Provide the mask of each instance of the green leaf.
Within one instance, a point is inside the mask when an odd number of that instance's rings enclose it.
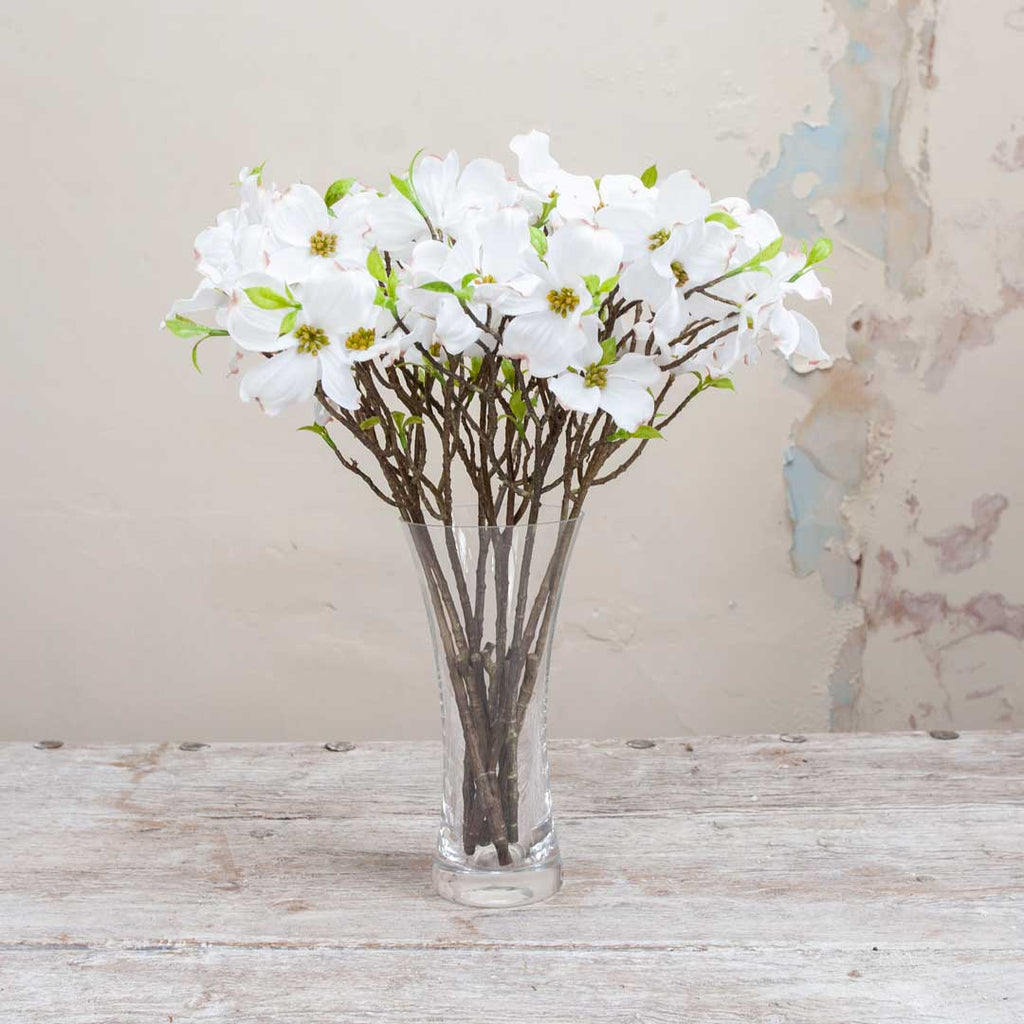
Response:
[[[709,378],[705,386],[710,388],[727,389],[725,390],[735,391],[734,383],[729,377],[720,377],[718,378]]]
[[[387,281],[387,273],[384,261],[378,249],[375,246],[368,255],[366,263],[367,271],[378,281],[384,283]]]
[[[654,186],[658,179],[658,172],[656,164],[652,164],[641,174],[641,182],[645,187],[650,188]]]
[[[738,266],[723,276],[728,279],[744,272],[763,270],[761,264],[775,257],[782,249],[784,240],[781,235],[742,265]]]
[[[472,270],[463,275],[460,281],[460,288],[464,289],[478,276],[477,271]]]
[[[514,365],[510,359],[503,359],[501,363],[501,370],[506,384],[510,386],[514,384],[516,378]]]
[[[193,346],[191,356],[193,365],[196,371],[201,374],[202,372],[198,363],[197,356],[198,349],[200,345],[208,336],[205,336],[198,339]]]
[[[359,428],[364,431],[372,429],[380,424],[380,417],[376,416],[372,416],[359,423]]]
[[[470,359],[470,379],[475,379],[479,374],[482,368],[483,362],[483,358],[479,356],[472,356]]]
[[[417,286],[422,289],[433,292],[449,294],[455,294],[455,290],[449,283],[442,281],[433,281]]]
[[[547,251],[548,247],[548,241],[547,237],[541,228],[532,225],[529,230],[531,243],[539,257],[543,258]]]
[[[266,159],[259,164],[251,169],[250,175],[255,175],[257,178],[258,185],[263,185],[263,173],[265,169]]]
[[[396,298],[399,279],[396,268],[392,268],[391,272],[388,276],[387,281],[387,292],[390,299],[393,300]]]
[[[545,224],[550,214],[554,209],[557,204],[558,198],[558,192],[553,190],[551,194],[542,207],[541,213],[536,226],[539,228]]]
[[[407,180],[399,177],[392,173],[390,176],[394,188],[405,198],[411,203],[416,204],[413,189],[411,183]]]
[[[601,342],[601,346],[603,355],[600,361],[599,365],[606,365],[613,362],[616,355],[618,343],[614,337],[610,337]]]
[[[293,309],[282,319],[279,331],[279,338],[291,333],[294,328],[297,315],[297,310]]]
[[[267,287],[261,286],[257,286],[244,289],[251,302],[259,308],[269,310],[297,307],[295,302]]]
[[[710,223],[715,222],[722,224],[730,230],[734,230],[738,228],[739,224],[734,218],[724,211],[715,211],[706,216],[705,221]]]
[[[630,437],[641,439],[663,439],[663,435],[654,427],[647,425],[641,425]]]
[[[520,391],[516,388],[512,393],[509,399],[509,406],[517,423],[522,423],[525,418],[527,410],[527,404]]]
[[[599,292],[602,294],[610,293],[616,286],[619,280],[619,275],[617,274],[600,283]]]
[[[630,438],[632,436],[623,429],[619,429],[604,439],[609,442],[616,442],[625,440]]]
[[[182,316],[176,315],[164,321],[164,326],[177,337],[184,339],[204,338],[208,336],[224,336],[228,334],[226,330],[209,327]]]
[[[418,416],[410,416],[406,418],[404,426],[407,428],[410,426],[423,423],[422,417]]]
[[[329,208],[347,195],[351,188],[355,183],[356,179],[352,178],[342,178],[334,181],[328,188],[324,196],[324,202]]]
[[[396,426],[401,430],[404,421],[406,417],[405,413],[401,411],[392,411],[391,416]]]
[[[601,284],[600,279],[597,275],[591,274],[583,277],[584,282],[593,298],[597,298],[600,292],[600,288]]]
[[[297,428],[299,430],[313,432],[322,438],[325,442],[337,454],[339,450],[325,427],[319,424],[313,424],[304,426]]]
[[[821,237],[815,241],[807,255],[805,267],[808,268],[818,263],[822,262],[830,256],[833,250],[833,244],[830,238],[826,237]]]

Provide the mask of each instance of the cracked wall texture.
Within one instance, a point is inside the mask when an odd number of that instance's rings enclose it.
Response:
[[[454,12],[398,0],[388,6],[250,2],[76,5],[40,0],[3,14],[0,114],[9,148],[4,278],[18,300],[7,304],[2,444],[4,479],[0,738],[434,737],[436,708],[424,619],[399,528],[296,427],[302,415],[270,422],[237,402],[228,353],[209,350],[198,378],[180,344],[154,330],[170,299],[191,290],[190,239],[225,204],[236,167],[268,158],[277,180],[383,179],[421,145],[503,157],[512,133],[543,126],[565,166],[584,171],[692,167],[721,195],[751,192],[792,236],[832,235],[834,307],[814,312],[837,362],[829,372],[799,378],[767,357],[729,393],[708,393],[664,445],[591,503],[563,606],[551,710],[554,732],[581,735],[1019,726],[1024,687],[1024,415],[1019,397],[1024,361],[1024,109],[1014,71],[1024,56],[1024,5],[1006,0],[841,0],[615,7],[594,0]]]

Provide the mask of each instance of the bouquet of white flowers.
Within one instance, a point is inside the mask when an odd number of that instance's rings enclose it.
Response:
[[[240,206],[224,212],[194,242],[201,282],[193,297],[174,304],[164,326],[197,349],[206,338],[222,336],[261,359],[241,377],[241,396],[272,415],[292,403],[315,403],[312,425],[338,459],[408,523],[438,646],[443,695],[453,700],[461,732],[461,784],[446,803],[439,858],[450,866],[483,850],[494,862],[474,861],[476,868],[550,863],[554,839],[540,805],[529,823],[530,840],[520,841],[524,775],[546,782],[542,721],[536,725],[537,763],[525,773],[518,750],[533,696],[542,687],[558,595],[576,523],[589,490],[621,475],[697,396],[710,389],[732,389],[732,374],[767,344],[803,370],[830,365],[813,323],[785,305],[790,297],[831,299],[815,269],[832,251],[828,238],[789,252],[772,216],[735,197],[716,201],[691,172],[589,175],[565,172],[550,155],[548,136],[536,131],[512,139],[519,179],[492,160],[417,155],[386,193],[342,177],[321,193],[302,182],[280,190],[265,182],[263,166],[240,173]],[[545,496],[553,494],[557,526],[538,585],[530,587]],[[457,495],[472,494],[475,541],[455,536]]]

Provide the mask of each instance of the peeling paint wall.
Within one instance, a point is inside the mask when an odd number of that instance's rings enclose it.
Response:
[[[231,199],[226,185],[240,165],[266,159],[278,180],[383,179],[422,145],[504,157],[510,135],[532,126],[547,128],[566,167],[599,171],[692,166],[720,196],[750,192],[792,236],[832,236],[834,307],[814,312],[837,362],[829,372],[798,377],[770,356],[737,381],[737,394],[708,394],[622,483],[595,493],[577,549],[561,615],[551,712],[556,734],[595,735],[1021,726],[1024,686],[1024,108],[1017,70],[1024,58],[1024,6],[1012,0],[794,0],[786,5],[653,3],[630,10],[593,0],[457,11],[399,0],[387,5],[272,4],[269,0],[85,5],[39,0],[4,14],[1,118],[9,149],[4,277],[18,301],[7,304],[0,432],[5,488],[0,517],[7,553],[0,589],[0,737],[267,738],[437,735],[427,633],[403,539],[392,519],[296,428],[303,416],[267,421],[237,402],[230,350],[208,346],[199,378],[182,347],[154,330],[170,298],[189,291],[192,235]]]

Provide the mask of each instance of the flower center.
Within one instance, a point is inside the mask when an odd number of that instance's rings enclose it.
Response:
[[[682,263],[678,261],[673,261],[670,266],[676,282],[676,287],[683,287],[688,283],[689,277]]]
[[[568,287],[564,287],[561,289],[548,291],[547,300],[551,310],[566,319],[579,305],[580,299],[574,290]]]
[[[368,350],[375,343],[375,330],[367,328],[359,328],[348,337],[345,344],[347,349],[362,351]]]
[[[494,276],[489,274],[483,274],[485,275],[480,275],[475,278],[475,284],[479,285],[496,283]]]
[[[298,340],[297,348],[300,353],[315,355],[323,348],[329,345],[329,340],[324,329],[307,325],[301,325],[295,330],[294,335]]]
[[[334,255],[336,251],[338,238],[336,234],[329,234],[318,229],[310,238],[309,242],[311,254],[322,257],[330,257]]]
[[[648,236],[649,245],[648,249],[652,251],[662,246],[669,240],[670,232],[666,229],[662,228]]]
[[[607,367],[596,364],[592,364],[586,368],[584,375],[584,386],[588,388],[604,388],[607,384],[607,378],[608,372]]]
[[[434,341],[429,348],[429,352],[431,356],[436,358],[440,356],[442,352],[442,346],[440,342]]]

